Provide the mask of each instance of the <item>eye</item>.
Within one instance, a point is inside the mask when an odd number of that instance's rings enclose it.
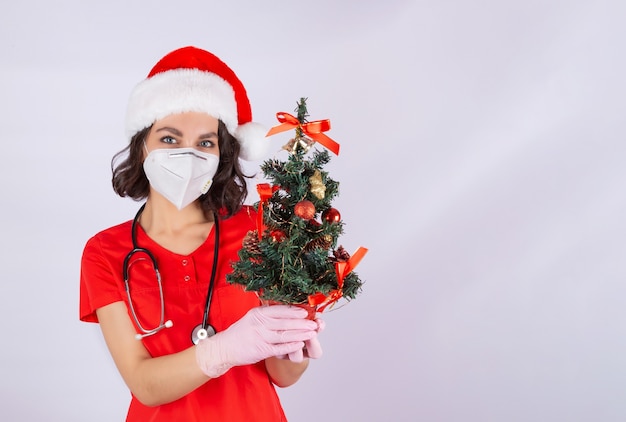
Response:
[[[207,139],[207,140],[200,141],[198,145],[201,147],[206,148],[213,148],[218,144],[212,140]]]
[[[171,136],[165,136],[160,139],[160,140],[162,143],[171,144],[175,144],[177,143],[176,139]]]

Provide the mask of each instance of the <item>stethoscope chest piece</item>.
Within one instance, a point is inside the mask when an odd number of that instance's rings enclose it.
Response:
[[[206,328],[202,324],[198,324],[193,330],[191,335],[191,339],[193,344],[197,345],[201,339],[203,340],[216,334],[216,330],[210,325],[207,325]]]

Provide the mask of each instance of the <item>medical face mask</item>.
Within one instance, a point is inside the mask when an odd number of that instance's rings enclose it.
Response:
[[[209,190],[219,165],[219,157],[213,154],[204,153],[192,148],[176,148],[174,149],[157,149],[150,152],[144,161],[143,168],[151,186],[172,203],[180,210],[184,208]]]

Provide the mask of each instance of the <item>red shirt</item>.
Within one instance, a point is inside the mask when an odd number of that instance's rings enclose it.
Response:
[[[267,373],[264,362],[253,365],[235,367],[220,377],[211,380],[179,400],[156,407],[146,407],[132,396],[127,421],[263,421],[286,421],[279,399]],[[214,230],[197,250],[188,255],[179,255],[166,250],[150,239],[141,227],[137,224],[137,245],[148,250],[155,256],[162,279],[165,308],[165,319],[173,321],[173,326],[143,339],[143,344],[153,357],[175,353],[191,347],[191,332],[202,320],[213,259],[214,243]],[[133,247],[131,237],[131,220],[98,233],[87,242],[82,257],[80,288],[80,320],[88,322],[97,322],[96,309],[114,302],[123,301],[129,306],[122,275],[123,260]],[[238,259],[237,252],[247,231],[255,228],[256,212],[250,207],[244,207],[236,215],[226,220],[220,220],[220,242],[218,268],[208,321],[218,332],[226,329],[252,308],[260,304],[256,294],[244,291],[240,286],[230,285],[224,277],[232,270],[231,262]],[[158,287],[151,261],[144,254],[138,253],[129,261],[130,288],[133,305],[140,323],[148,330],[159,325],[161,304]],[[129,310],[129,318],[135,324]]]

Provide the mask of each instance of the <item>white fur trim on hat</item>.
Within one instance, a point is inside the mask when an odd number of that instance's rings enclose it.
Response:
[[[159,73],[139,83],[132,92],[128,104],[125,127],[128,139],[132,138],[136,133],[150,126],[156,121],[172,114],[187,112],[204,112],[220,120],[224,123],[231,134],[236,132],[238,124],[237,115],[237,106],[233,88],[225,80],[213,73],[205,72],[194,69],[177,69]]]

